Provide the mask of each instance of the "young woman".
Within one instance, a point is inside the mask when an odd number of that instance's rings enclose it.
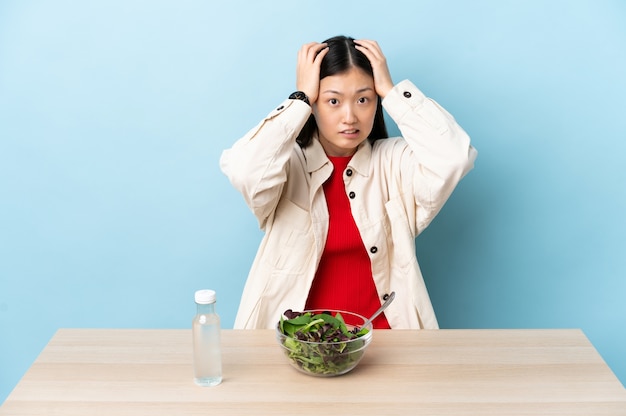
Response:
[[[392,291],[396,291],[396,299],[374,323],[375,328],[437,328],[438,324],[416,259],[415,238],[432,221],[463,176],[472,168],[476,154],[468,136],[448,113],[407,80],[393,84],[384,55],[376,42],[339,36],[320,43],[302,45],[297,62],[296,91],[242,138],[221,155],[221,168],[236,189],[240,191],[265,233],[247,280],[235,322],[235,328],[274,328],[284,310],[333,309],[352,311],[367,317],[375,311]],[[388,138],[383,116],[383,107],[398,126],[403,137]]]

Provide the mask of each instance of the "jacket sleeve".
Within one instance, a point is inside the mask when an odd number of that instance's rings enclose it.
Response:
[[[473,167],[477,152],[470,142],[470,138],[449,113],[435,102],[427,97],[410,81],[406,80],[396,85],[383,100],[383,106],[398,126],[408,146],[400,151],[394,153],[392,157],[401,159],[397,165],[401,170],[403,187],[411,197],[413,206],[407,209],[407,213],[412,214],[413,218],[409,218],[413,224],[415,236],[424,230],[441,209],[459,182]]]
[[[229,149],[223,151],[220,160],[220,168],[229,179],[231,183],[243,196],[246,203],[258,220],[260,228],[264,229],[268,219],[273,213],[279,201],[283,187],[287,179],[288,161],[294,149],[296,138],[312,112],[310,106],[299,100],[286,100],[256,126],[240,139]]]

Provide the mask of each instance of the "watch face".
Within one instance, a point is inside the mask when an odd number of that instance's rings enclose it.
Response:
[[[289,96],[290,99],[296,99],[301,100],[309,104],[309,102],[308,98],[305,93],[300,91],[296,91]]]

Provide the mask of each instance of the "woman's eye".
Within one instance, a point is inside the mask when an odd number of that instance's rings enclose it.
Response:
[[[358,99],[358,102],[362,104],[365,103],[369,102],[368,101],[368,98],[366,97],[362,97]]]
[[[333,98],[329,100],[329,102],[331,105],[335,105],[338,104],[338,100],[334,98]]]

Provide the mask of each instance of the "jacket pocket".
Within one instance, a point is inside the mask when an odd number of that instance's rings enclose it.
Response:
[[[401,197],[397,197],[384,204],[389,222],[390,242],[390,254],[392,252],[390,268],[405,270],[414,262],[416,257],[415,248],[415,238],[411,230],[407,216]]]
[[[265,254],[266,264],[275,270],[279,270],[289,274],[299,274],[308,269],[314,254],[314,240],[310,215],[308,211],[298,206],[288,199],[282,199],[276,209],[274,219],[270,228],[267,232],[267,244],[265,248]]]

